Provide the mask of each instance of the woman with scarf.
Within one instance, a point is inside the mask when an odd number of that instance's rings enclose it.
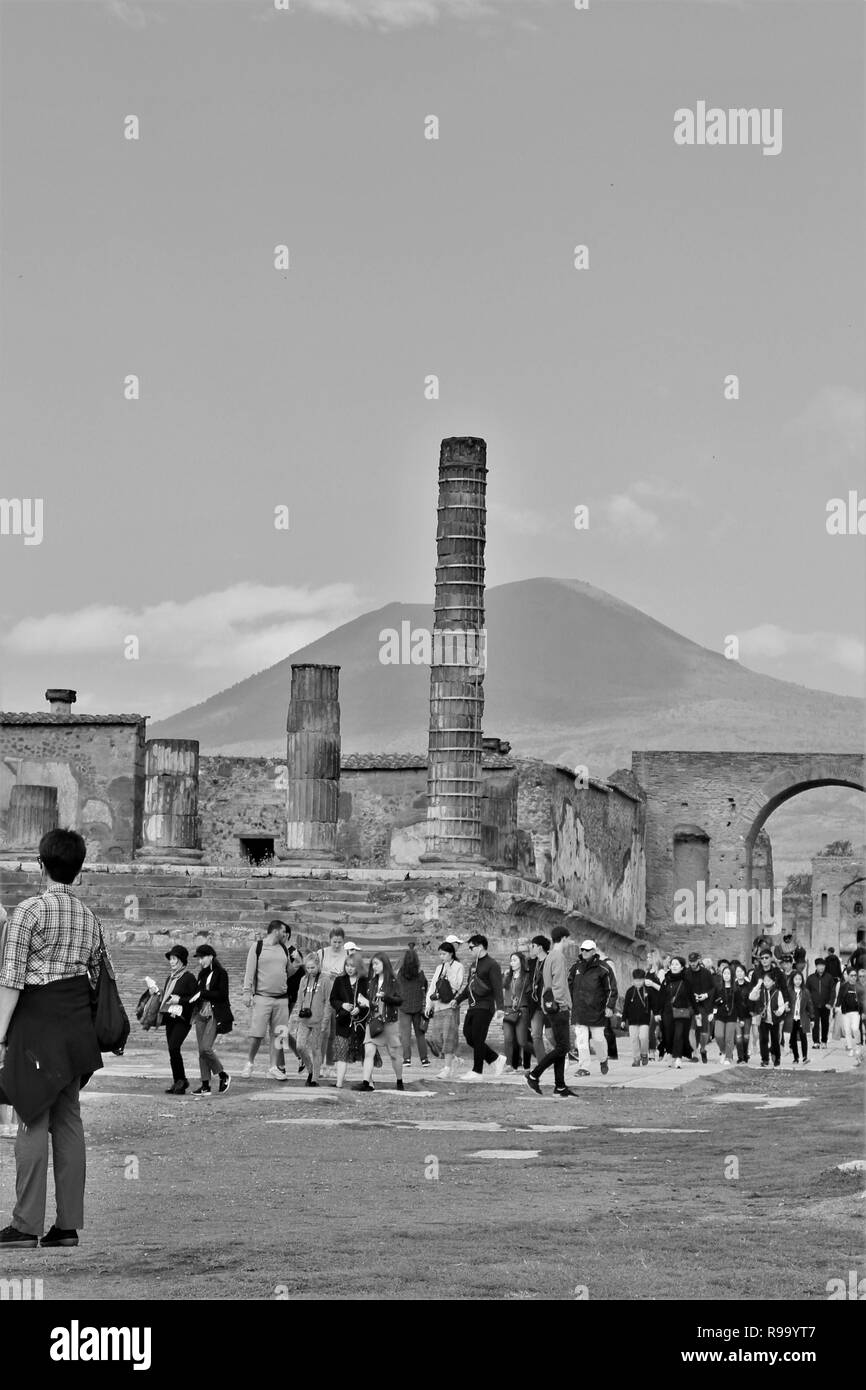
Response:
[[[503,981],[503,992],[505,1007],[502,1025],[504,1048],[508,1064],[505,1069],[505,1074],[512,1074],[522,1067],[524,1073],[532,1067],[532,1049],[529,1027],[531,1004],[531,989],[533,973],[529,968],[523,952],[517,951],[511,954],[508,970]]]
[[[194,975],[187,969],[188,951],[183,945],[175,945],[165,955],[170,964],[170,971],[163,988],[159,1014],[160,1023],[164,1024],[173,1080],[171,1086],[166,1089],[166,1094],[185,1094],[189,1086],[181,1053],[182,1046],[192,1026],[192,997],[198,993],[199,985]]]
[[[688,1039],[690,1025],[695,1009],[695,1002],[691,986],[685,975],[686,961],[680,956],[675,956],[671,959],[669,971],[661,988],[660,1009],[666,1048],[670,1053],[669,1065],[680,1068],[683,1054],[691,1055]]]
[[[336,1072],[336,1089],[343,1088],[348,1063],[361,1060],[364,1055],[364,1026],[369,1013],[368,983],[361,954],[354,951],[347,954],[343,973],[333,979],[329,1002],[335,1018],[334,1049]]]
[[[371,1079],[377,1051],[387,1050],[395,1072],[397,1091],[403,1091],[402,1070],[402,1050],[399,1028],[399,1008],[403,998],[388,956],[379,952],[371,959],[368,979],[369,1009],[364,1040],[365,1055],[362,1081],[353,1085],[353,1090],[369,1092],[375,1090]]]

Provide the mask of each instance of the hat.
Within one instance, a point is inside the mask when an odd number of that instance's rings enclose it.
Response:
[[[201,943],[196,949],[194,953],[195,957],[200,958],[206,956],[216,956],[216,950],[210,943]]]
[[[165,954],[165,958],[170,960],[172,956],[177,958],[183,965],[187,965],[189,954],[187,948],[182,945],[176,945],[169,949]]]
[[[447,943],[454,945],[464,944],[462,939],[452,933],[444,938]]]
[[[585,939],[580,946],[580,950],[598,950],[597,945],[595,941],[591,939]]]
[[[351,941],[347,941],[344,946],[345,952],[356,952],[360,950],[359,946],[355,942]]]

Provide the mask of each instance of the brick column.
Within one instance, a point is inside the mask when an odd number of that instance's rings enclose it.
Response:
[[[298,664],[292,666],[291,695],[287,719],[287,798],[286,851],[279,858],[330,862],[336,859],[341,742],[340,738],[339,665]]]

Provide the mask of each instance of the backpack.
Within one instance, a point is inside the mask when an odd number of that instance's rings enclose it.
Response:
[[[438,1002],[445,1004],[449,1004],[455,998],[455,992],[446,975],[447,967],[444,961],[439,969],[432,997]]]

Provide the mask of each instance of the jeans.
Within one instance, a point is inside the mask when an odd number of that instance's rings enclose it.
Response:
[[[814,1045],[819,1043],[826,1044],[828,1039],[829,1030],[830,1012],[829,1006],[817,1009],[815,1016],[812,1029],[812,1041]]]
[[[181,1052],[181,1048],[191,1029],[191,1022],[182,1018],[168,1017],[166,1024],[166,1037],[173,1080],[177,1082],[183,1082],[187,1080]]]
[[[403,1051],[403,1059],[405,1063],[411,1062],[411,1043],[413,1029],[415,1036],[419,1058],[421,1062],[427,1061],[427,1045],[425,1032],[421,1027],[424,1016],[423,1012],[407,1013],[401,1010],[398,1017],[401,1043]]]
[[[744,1019],[738,1019],[736,1022],[736,1043],[738,1058],[741,1062],[747,1062],[749,1058],[751,1029],[752,1025],[751,1017]]]
[[[531,1044],[537,1064],[544,1059],[546,1051],[544,1044],[545,1017],[542,1010],[538,1008],[533,1010],[530,1021]]]
[[[790,1045],[794,1060],[799,1060],[798,1053],[798,1040],[801,1042],[803,1059],[805,1061],[808,1055],[808,1050],[807,1033],[803,1026],[802,1020],[792,1021],[790,1037]]]
[[[487,1045],[486,1040],[493,1016],[489,1010],[470,1007],[467,1012],[464,1023],[463,1034],[466,1041],[473,1053],[473,1070],[478,1074],[482,1074],[484,1062],[490,1064],[496,1061],[498,1054]]]
[[[211,1075],[221,1075],[224,1069],[214,1050],[214,1045],[217,1035],[217,1028],[216,1019],[212,1016],[206,1019],[196,1014],[195,1019],[195,1029],[199,1055],[200,1075],[203,1083],[209,1083]]]
[[[629,1024],[629,1034],[632,1046],[633,1060],[638,1061],[642,1058],[648,1058],[650,1028],[649,1024]]]
[[[589,1066],[589,1044],[591,1036],[600,1063],[606,1062],[608,1057],[608,1050],[604,1025],[591,1025],[574,1024],[575,1041],[579,1059],[579,1067],[584,1068]]]
[[[16,1201],[11,1223],[25,1234],[41,1236],[44,1228],[50,1135],[51,1143],[58,1228],[77,1230],[82,1228],[86,1165],[85,1142],[79,1102],[80,1079],[75,1077],[58,1095],[52,1106],[27,1125],[20,1119],[15,1148],[16,1170]]]
[[[780,1042],[781,1020],[775,1019],[771,1022],[761,1019],[759,1026],[759,1038],[761,1061],[767,1064],[771,1053],[774,1064],[779,1064],[781,1055]]]
[[[714,1028],[715,1041],[720,1051],[728,1061],[732,1061],[734,1046],[737,1034],[737,1021],[728,1021],[716,1020]]]
[[[529,1022],[528,1015],[525,1010],[521,1010],[518,1020],[514,1022],[504,1019],[502,1024],[505,1053],[509,1063],[513,1068],[518,1069],[522,1065],[527,1068],[530,1064],[531,1045],[529,1035]]]
[[[567,1010],[562,1010],[547,1020],[547,1024],[554,1045],[552,1050],[546,1053],[542,1061],[536,1063],[530,1074],[536,1081],[552,1065],[554,1069],[554,1085],[558,1090],[565,1086],[565,1065],[570,1043],[570,1028]]]

